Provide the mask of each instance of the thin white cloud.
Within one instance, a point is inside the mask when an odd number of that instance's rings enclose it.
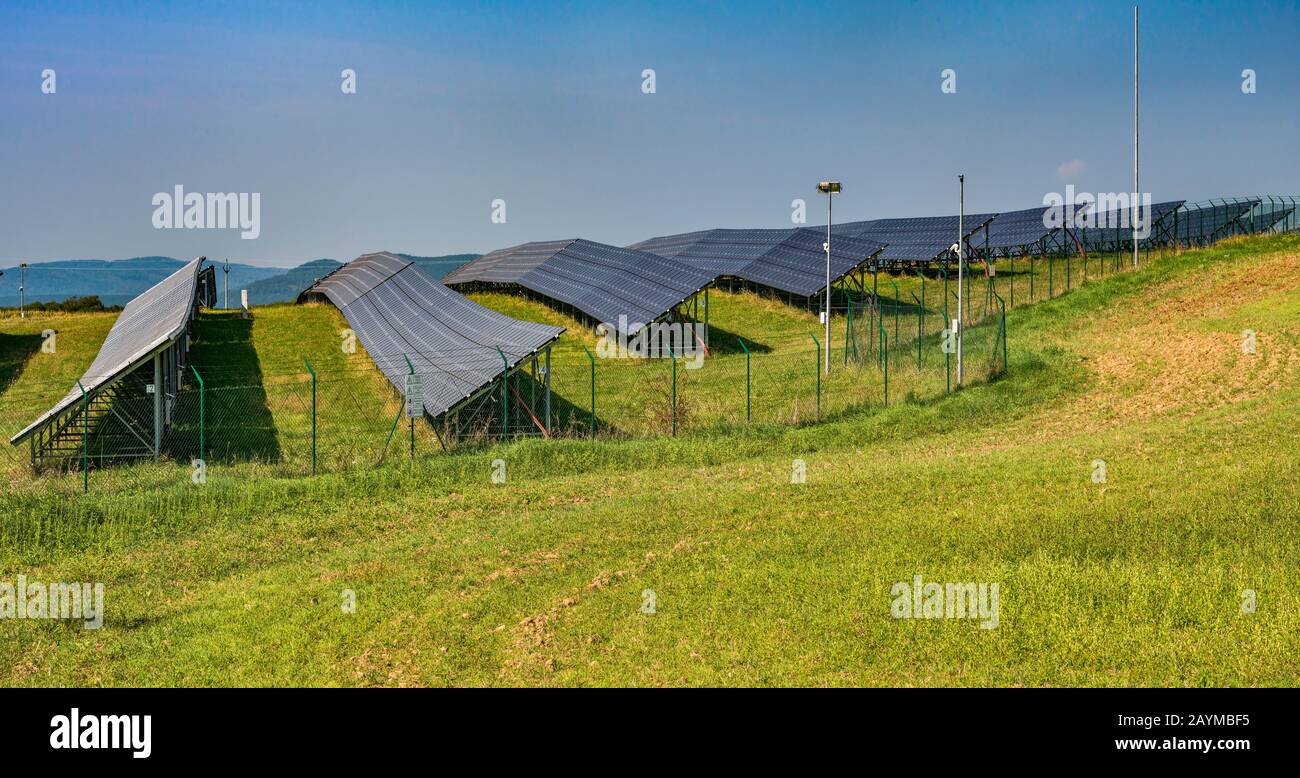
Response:
[[[1061,163],[1058,167],[1057,171],[1059,178],[1067,180],[1074,179],[1083,173],[1086,168],[1086,163],[1082,160],[1075,159]]]

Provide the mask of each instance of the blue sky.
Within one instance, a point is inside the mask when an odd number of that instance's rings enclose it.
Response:
[[[807,199],[810,224],[823,218],[814,183],[830,176],[845,182],[836,220],[955,213],[955,175],[966,173],[968,211],[1028,208],[1071,182],[1084,191],[1124,191],[1131,186],[1131,4],[1118,2],[817,4],[377,3],[358,5],[207,2],[179,9],[163,3],[42,3],[0,10],[0,262],[161,254],[290,266],[322,255],[345,260],[378,248],[425,254],[482,252],[530,240],[582,237],[621,245],[660,234],[717,226],[787,227],[792,198]],[[1300,193],[1300,4],[1260,3],[1143,3],[1143,186],[1158,200],[1263,193]],[[193,192],[261,192],[261,237],[242,241],[234,231],[153,229],[151,197],[178,184]],[[58,93],[41,94],[41,70],[56,69]],[[343,68],[357,70],[357,95],[339,90]],[[940,92],[940,70],[957,72],[957,94]],[[1258,93],[1242,94],[1242,69],[1257,71]],[[491,223],[491,201],[505,199],[507,223]],[[656,70],[656,93],[643,95],[641,72]]]

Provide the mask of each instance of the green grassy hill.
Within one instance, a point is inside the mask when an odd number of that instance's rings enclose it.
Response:
[[[336,347],[343,319],[328,306],[264,307],[246,328],[212,319],[195,351],[214,374],[262,391],[281,460],[211,468],[207,485],[176,484],[171,463],[148,464],[117,490],[92,490],[69,515],[27,485],[0,498],[0,580],[103,581],[109,612],[99,632],[60,622],[0,621],[0,682],[16,685],[372,684],[1296,685],[1300,638],[1300,236],[1232,240],[1212,249],[1153,259],[1142,270],[1093,279],[1059,298],[1012,309],[1008,316],[1009,371],[947,397],[932,364],[909,380],[900,357],[898,396],[882,408],[876,370],[833,372],[825,422],[813,424],[807,391],[815,317],[745,295],[714,295],[717,330],[761,344],[771,370],[754,423],[743,424],[743,400],[732,396],[743,356],[720,347],[688,385],[695,415],[682,436],[670,438],[634,406],[602,408],[630,437],[521,442],[442,453],[424,436],[414,459],[302,478],[302,358],[309,357],[322,374],[353,376],[335,421],[366,441],[382,431],[397,400],[360,353],[343,356]],[[0,321],[9,373],[0,383],[1,418],[22,401],[35,410],[91,359],[112,316],[85,314],[59,318],[60,353],[50,356],[31,349],[43,321]],[[891,618],[892,586],[920,575],[924,581],[998,583],[999,626],[984,630],[973,620]],[[584,332],[572,321],[556,363],[577,365],[556,389],[581,406]],[[524,318],[564,321],[538,304],[487,294],[480,301]],[[600,367],[629,390],[663,364]],[[806,464],[807,483],[790,483],[796,459]],[[492,483],[495,459],[505,460],[507,483]],[[1242,353],[1246,330],[1256,334],[1256,353]],[[143,490],[153,475],[167,488]]]

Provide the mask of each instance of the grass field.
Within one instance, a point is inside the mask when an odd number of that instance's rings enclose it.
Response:
[[[537,685],[813,684],[818,685],[1296,685],[1300,667],[1300,235],[1245,239],[1154,260],[1141,271],[1110,276],[1008,314],[1009,371],[949,397],[927,387],[905,402],[843,402],[824,423],[789,425],[779,373],[764,417],[751,425],[735,424],[736,406],[699,399],[698,422],[679,437],[530,440],[309,477],[279,477],[271,465],[212,469],[207,485],[91,492],[74,516],[54,515],[38,494],[8,494],[0,547],[0,580],[103,581],[108,615],[100,631],[57,621],[0,621],[0,681],[13,685]],[[259,311],[250,338],[263,376],[294,371],[305,350],[339,371],[335,311],[272,306]],[[1000,585],[999,624],[991,630],[971,620],[891,618],[891,586],[919,575],[927,582],[986,582]],[[6,410],[48,379],[72,380],[112,319],[69,318],[60,323],[60,365],[30,353],[32,322],[2,324],[27,365],[0,382]],[[799,325],[814,333],[816,318],[746,296],[716,296],[715,326],[781,352],[803,347],[776,335]],[[525,318],[554,321],[555,314],[530,302],[486,296],[481,301]],[[558,348],[584,360],[575,329]],[[493,459],[506,462],[507,483],[492,483]],[[790,482],[796,459],[806,463],[807,483]],[[1242,351],[1243,330],[1256,332],[1256,354]],[[340,607],[354,593],[355,613]]]

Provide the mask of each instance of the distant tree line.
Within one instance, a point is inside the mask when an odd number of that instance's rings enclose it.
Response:
[[[86,296],[71,296],[60,302],[42,302],[38,301],[26,303],[25,308],[31,311],[58,312],[111,312],[122,311],[122,305],[105,306],[98,295],[88,295]],[[16,311],[16,306],[12,306]]]

